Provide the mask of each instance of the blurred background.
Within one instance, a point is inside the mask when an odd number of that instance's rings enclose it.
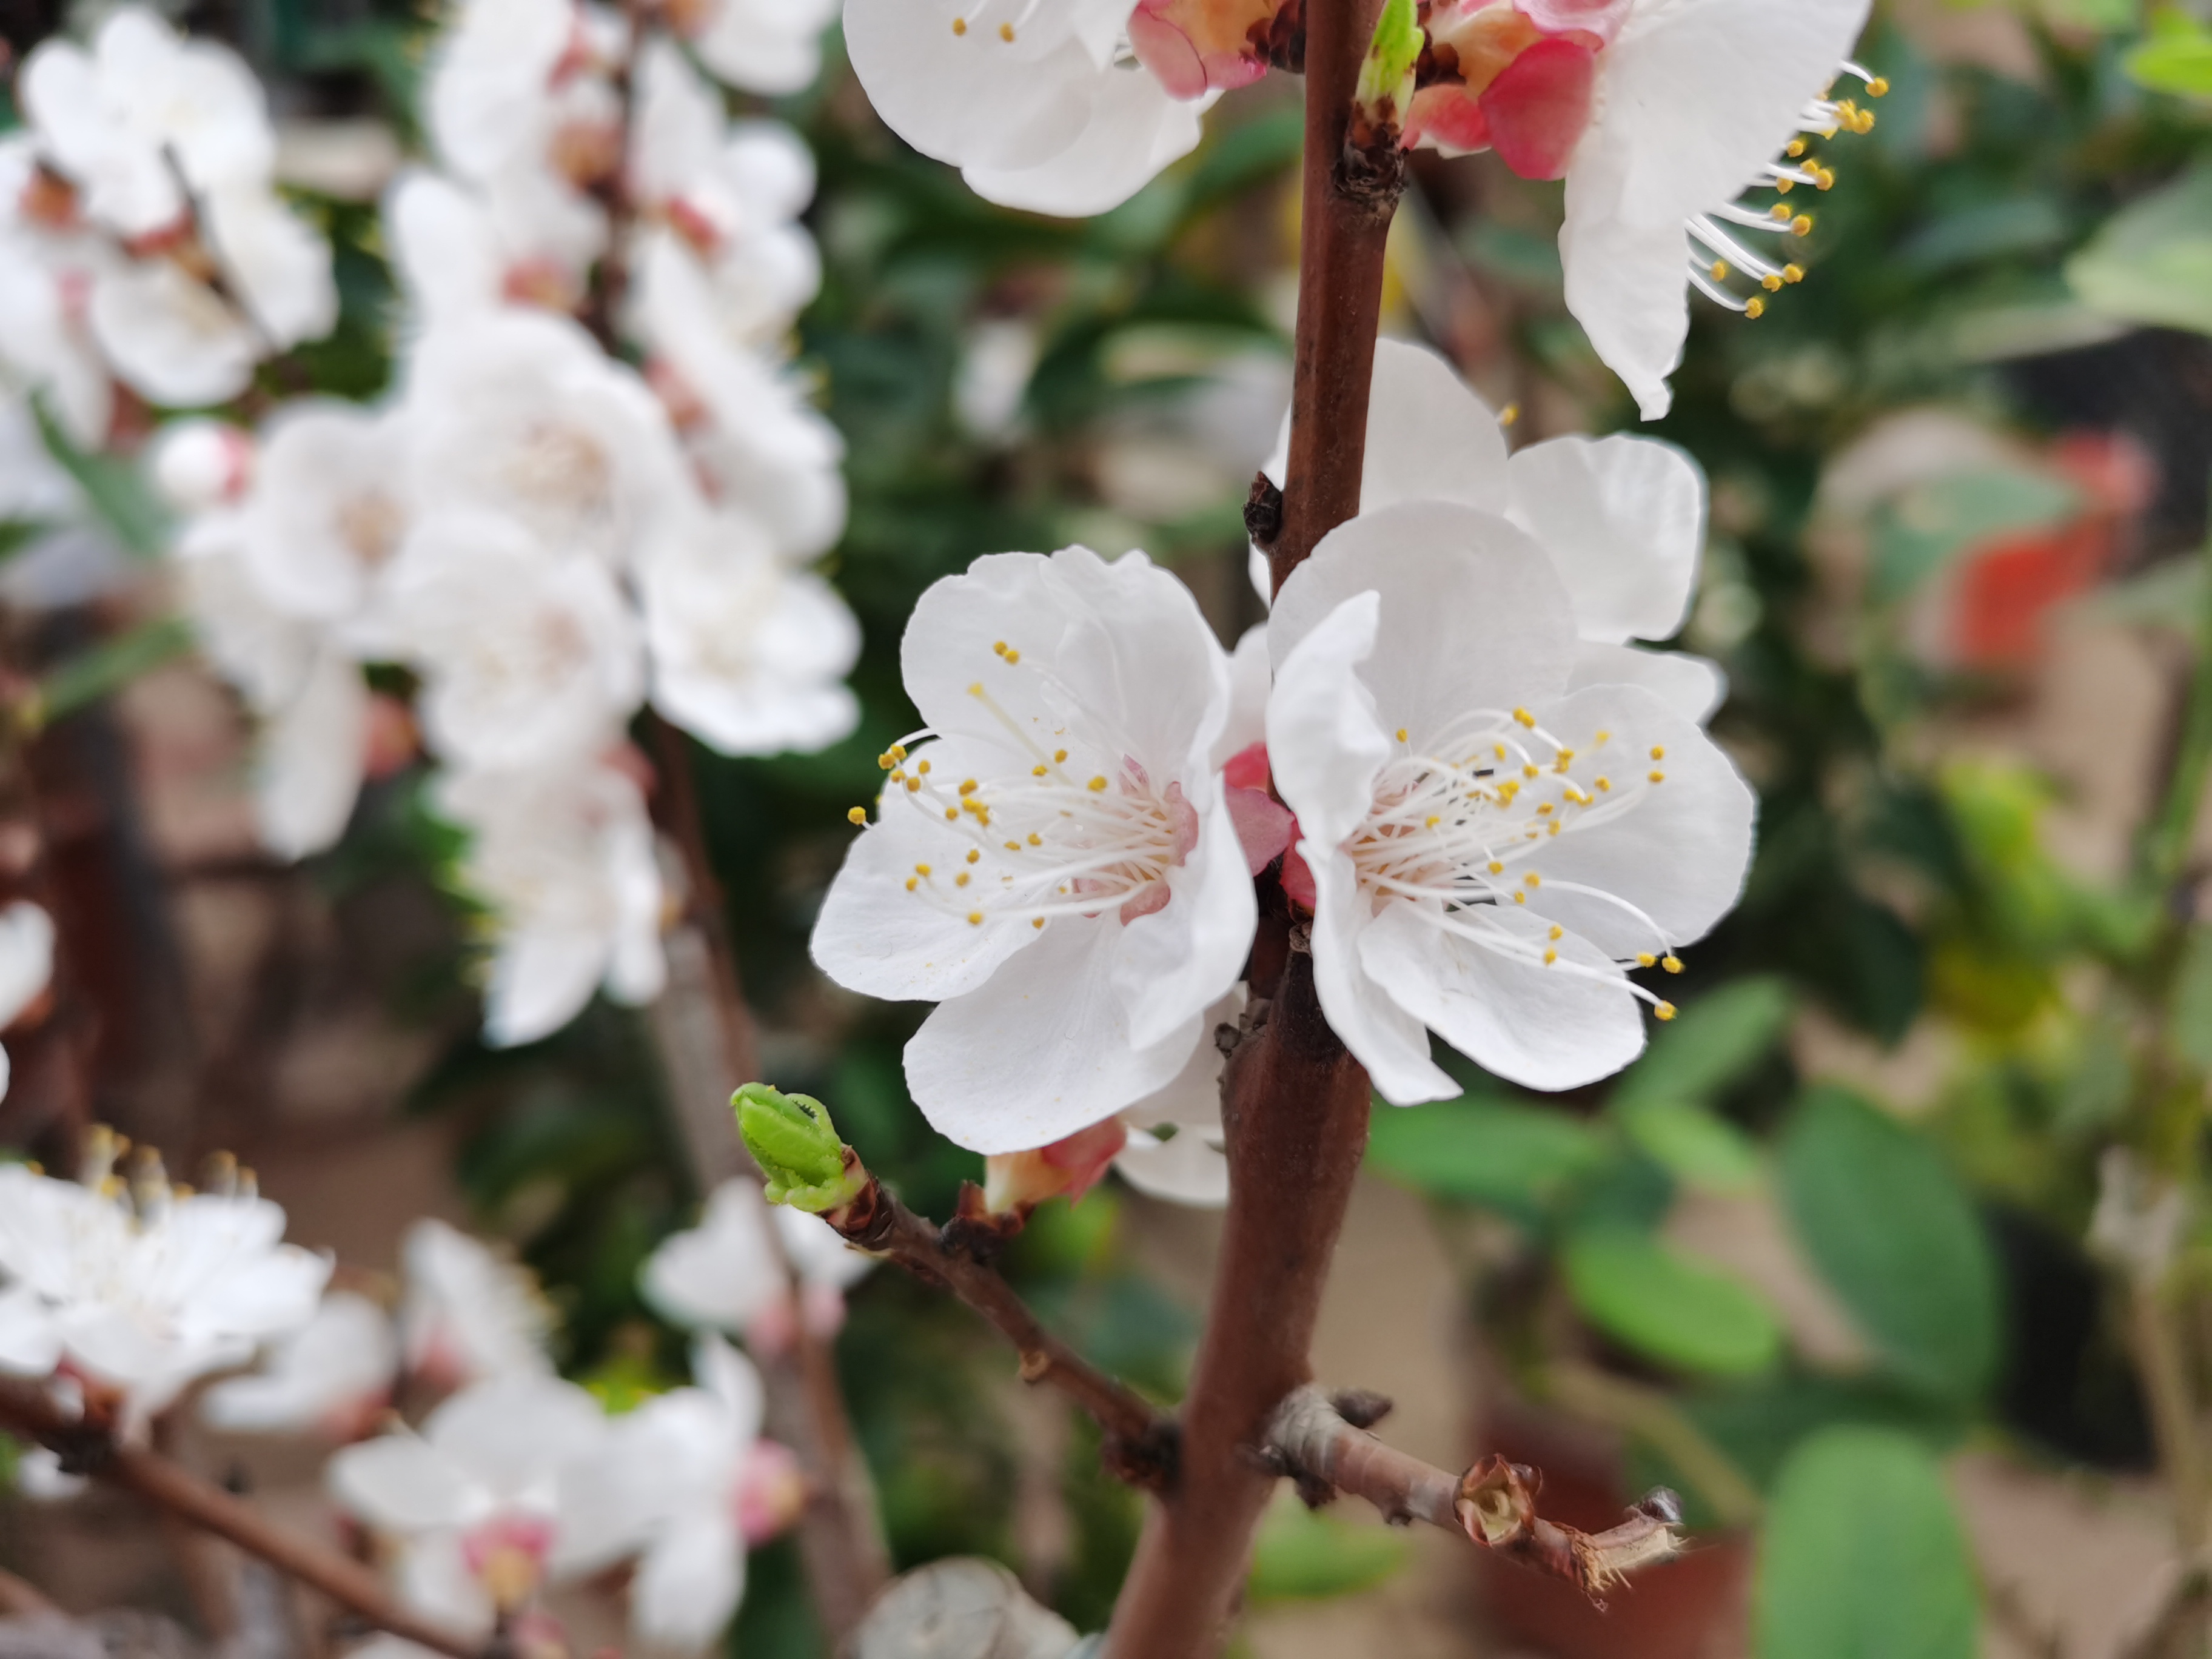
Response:
[[[1377,1116],[1316,1355],[1323,1378],[1390,1394],[1394,1442],[1452,1468],[1496,1449],[1545,1468],[1547,1512],[1600,1526],[1654,1482],[1681,1492],[1701,1545],[1593,1609],[1449,1539],[1283,1504],[1263,1533],[1240,1651],[1258,1659],[1346,1656],[1819,1659],[1981,1652],[2057,1659],[2201,1652],[2212,1352],[2204,1112],[2212,1056],[2211,589],[2212,40],[2203,16],[2119,0],[1883,0],[1859,58],[1891,85],[1872,132],[1838,141],[1796,285],[1757,320],[1702,310],[1663,435],[1711,475],[1711,538],[1684,645],[1724,665],[1732,693],[1712,727],[1760,791],[1760,847],[1743,906],[1687,960],[1678,1021],[1610,1085],[1540,1099],[1466,1068],[1462,1101]],[[389,1296],[404,1228],[428,1213],[502,1242],[537,1274],[557,1316],[560,1368],[611,1398],[681,1381],[684,1343],[639,1297],[638,1267],[702,1196],[643,1015],[599,1003],[554,1039],[501,1052],[481,1045],[469,914],[444,890],[453,849],[405,763],[371,786],[339,848],[295,867],[258,852],[243,785],[249,732],[233,695],[184,648],[159,559],[159,507],[129,462],[53,449],[18,409],[0,428],[0,630],[55,714],[27,750],[63,954],[55,989],[15,1031],[0,1147],[57,1160],[95,1121],[161,1146],[179,1170],[230,1147],[353,1285]],[[919,592],[986,550],[1143,547],[1189,582],[1227,642],[1257,620],[1239,510],[1288,398],[1298,88],[1281,76],[1216,110],[1203,148],[1115,212],[1069,223],[994,210],[883,129],[835,50],[816,88],[773,105],[816,149],[823,291],[801,320],[800,359],[848,446],[851,526],[825,568],[864,622],[860,732],[821,756],[692,760],[767,1078],[813,1093],[914,1207],[943,1217],[981,1162],[933,1136],[903,1093],[898,1052],[921,1010],[849,998],[810,969],[805,935],[884,746],[914,723],[896,677],[897,636]],[[989,1554],[1081,1629],[1103,1625],[1141,1517],[1138,1498],[1100,1474],[1088,1424],[1016,1381],[1009,1356],[958,1306],[888,1271],[855,1288],[836,1353],[898,1565]],[[301,356],[319,386],[364,397],[386,382],[393,290],[374,202],[416,133],[409,112],[432,19],[392,0],[216,0],[175,15],[236,46],[271,84],[289,189],[337,240],[341,326]],[[1559,301],[1559,188],[1425,155],[1393,233],[1385,331],[1436,345],[1528,441],[1633,420]],[[1199,1327],[1217,1220],[1107,1185],[1041,1211],[1006,1262],[1025,1294],[1102,1364],[1172,1401]],[[0,1495],[0,1561],[76,1611],[127,1604],[193,1618],[190,1584],[151,1517],[101,1492],[64,1501]],[[335,1537],[309,1449],[190,1429],[180,1453]],[[757,1553],[732,1652],[780,1659],[823,1652],[788,1542]],[[0,23],[14,52],[99,15],[5,0]]]

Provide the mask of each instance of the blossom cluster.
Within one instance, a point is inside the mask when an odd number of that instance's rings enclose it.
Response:
[[[1326,1017],[1388,1101],[1407,1105],[1460,1092],[1430,1054],[1431,1031],[1495,1074],[1536,1089],[1570,1089],[1617,1071],[1644,1046],[1639,1005],[1674,1011],[1638,974],[1666,975],[1735,902],[1750,857],[1753,797],[1702,726],[1723,693],[1712,664],[1630,643],[1671,639],[1689,609],[1705,530],[1703,475],[1673,447],[1635,437],[1554,439],[1510,454],[1498,422],[1439,358],[1386,340],[1378,349],[1361,508],[1288,578],[1264,627],[1225,653],[1182,583],[1136,552],[1110,562],[1085,549],[985,556],[923,596],[902,647],[906,686],[926,725],[881,757],[886,782],[828,896],[812,941],[817,963],[850,989],[938,1004],[905,1051],[909,1091],[940,1132],[989,1158],[999,1204],[1080,1188],[1117,1158],[1135,1182],[1200,1200],[1223,1194],[1214,1030],[1236,1016],[1258,915],[1254,878],[1269,871],[1310,931],[1316,984]]]
[[[1690,289],[1752,317],[1802,271],[1779,246],[1813,228],[1790,193],[1826,189],[1834,181],[1810,141],[1871,128],[1872,113],[1831,84],[1848,76],[1878,98],[1887,87],[1846,58],[1867,20],[1870,0],[1431,0],[1422,8],[1425,66],[1402,109],[1384,111],[1404,145],[1458,154],[1489,149],[1522,178],[1566,180],[1561,243],[1567,301],[1601,357],[1623,378],[1648,418],[1665,414],[1687,328]],[[1116,206],[1198,143],[1204,109],[1275,66],[1297,68],[1304,38],[1298,0],[845,0],[847,38],[854,66],[884,119],[921,152],[958,167],[977,193],[1006,205],[1073,216]]]
[[[742,1597],[746,1552],[792,1522],[805,1490],[793,1455],[763,1436],[761,1376],[729,1334],[764,1355],[785,1351],[801,1317],[824,1335],[842,1322],[842,1293],[871,1264],[816,1218],[779,1210],[772,1224],[754,1183],[735,1182],[714,1194],[701,1229],[672,1237],[647,1262],[641,1288],[659,1310],[694,1333],[691,1384],[653,1394],[622,1413],[555,1370],[552,1313],[527,1271],[465,1233],[426,1218],[408,1231],[397,1312],[360,1288],[331,1288],[331,1260],[284,1242],[284,1212],[257,1194],[252,1173],[222,1159],[199,1192],[171,1183],[158,1158],[103,1130],[94,1133],[80,1181],[58,1180],[25,1165],[0,1166],[0,1373],[39,1379],[61,1406],[100,1428],[132,1438],[197,1389],[197,1411],[211,1427],[235,1433],[310,1435],[338,1446],[325,1473],[337,1504],[384,1540],[400,1595],[413,1607],[459,1629],[489,1633],[496,1619],[524,1612],[543,1586],[634,1559],[629,1610],[637,1637],[660,1650],[699,1652],[721,1632]],[[77,1486],[50,1452],[28,1455],[26,1489],[59,1498]],[[427,1394],[440,1400],[416,1429],[399,1425],[392,1407]]]
[[[257,363],[270,354],[328,332],[338,312],[329,246],[274,190],[275,143],[260,85],[227,48],[181,38],[152,11],[128,7],[108,15],[89,50],[52,38],[30,52],[15,87],[26,127],[0,138],[0,360],[27,388],[41,393],[76,444],[99,447],[118,420],[117,383],[155,405],[191,406],[217,403],[245,392]]]
[[[429,799],[469,836],[459,882],[491,916],[486,1035],[501,1044],[535,1040],[568,1021],[597,989],[635,1003],[659,990],[664,895],[645,792],[652,774],[625,735],[641,707],[731,755],[818,749],[851,731],[858,708],[842,681],[860,650],[856,622],[809,563],[837,538],[845,513],[841,442],[784,357],[792,321],[819,283],[817,251],[797,218],[813,192],[812,157],[790,128],[764,118],[733,122],[675,31],[738,87],[785,90],[813,74],[817,16],[736,3],[672,9],[647,21],[570,0],[469,0],[436,44],[423,99],[437,164],[405,170],[386,194],[381,228],[405,297],[394,392],[376,404],[295,398],[248,427],[222,417],[175,422],[156,440],[155,475],[181,514],[176,576],[208,653],[263,723],[254,797],[263,840],[291,858],[330,846],[347,824],[366,774],[404,764],[418,738],[440,766]],[[221,47],[177,41],[143,12],[121,10],[102,27],[92,59],[104,65],[145,37],[222,74],[164,82],[162,154],[258,105],[252,80]],[[165,402],[209,403],[240,388],[230,380],[154,388]],[[412,705],[371,690],[369,666],[410,690]],[[104,103],[82,119],[122,123]]]

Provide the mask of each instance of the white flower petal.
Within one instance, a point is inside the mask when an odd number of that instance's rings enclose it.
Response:
[[[963,180],[980,196],[1000,205],[1065,217],[1084,217],[1103,213],[1127,200],[1164,169],[1195,149],[1203,135],[1202,115],[1218,94],[1189,103],[1171,98],[1152,76],[1140,70],[1109,73],[1098,87],[1087,123],[1066,146],[1037,164],[1024,166],[970,163],[963,169]]]
[[[1011,42],[988,24],[969,31],[963,21],[971,0],[846,0],[845,42],[854,70],[881,118],[906,142],[927,155],[957,166],[1018,168],[1038,166],[1065,150],[1082,132],[1104,77],[1085,47],[1065,26],[1053,27],[1065,8],[1036,8]]]
[[[765,1207],[757,1181],[741,1177],[722,1182],[710,1195],[699,1227],[669,1236],[653,1252],[641,1271],[640,1289],[655,1310],[676,1323],[695,1328],[707,1325],[737,1334],[788,1293],[788,1287],[769,1250]]]
[[[255,821],[264,844],[280,858],[295,860],[335,845],[349,821],[364,775],[370,699],[359,669],[350,658],[333,650],[324,651],[298,696],[264,726],[255,764]]]
[[[1360,965],[1400,1006],[1493,1074],[1532,1089],[1555,1091],[1579,1086],[1618,1072],[1642,1050],[1645,1034],[1636,1000],[1603,953],[1572,934],[1552,943],[1547,921],[1516,907],[1488,907],[1489,915],[1471,915],[1464,925],[1533,952],[1555,949],[1559,960],[1552,966],[1514,958],[1437,925],[1443,916],[1403,902],[1384,905],[1358,939]],[[1398,1104],[1416,1103],[1383,1087],[1384,1097]],[[1595,978],[1565,971],[1576,964],[1606,977]]]
[[[41,1299],[28,1286],[13,1285],[0,1291],[0,1370],[24,1376],[42,1377],[52,1372],[60,1362],[64,1348],[60,1332]]]
[[[1375,1090],[1394,1104],[1404,1105],[1454,1097],[1462,1091],[1459,1085],[1433,1062],[1423,1023],[1375,980],[1366,969],[1362,940],[1376,920],[1369,897],[1359,890],[1352,861],[1340,852],[1326,851],[1310,842],[1301,845],[1316,881],[1316,909],[1311,940],[1316,988],[1328,1024],[1367,1071]]]
[[[933,1127],[963,1147],[988,1154],[1043,1146],[1099,1121],[1161,1088],[1181,1070],[1198,1032],[1199,1013],[1147,1049],[1133,1047],[1115,981],[1115,954],[1098,946],[1097,930],[1121,926],[1111,915],[1093,919],[1058,917],[981,988],[939,1004],[905,1049],[906,1074],[913,1097]]]
[[[1188,1024],[1192,1012],[1221,998],[1241,975],[1257,924],[1257,906],[1248,865],[1226,803],[1218,796],[1203,811],[1197,843],[1182,865],[1170,867],[1166,878],[1171,897],[1164,908],[1123,925],[1115,948],[1114,986],[1127,1011],[1129,1042],[1146,1048]]]
[[[642,1557],[630,1586],[631,1624],[640,1640],[681,1653],[698,1652],[712,1644],[728,1623],[742,1599],[747,1564],[744,1544],[732,1519],[716,1509],[691,1518],[689,1524],[669,1528]]]
[[[476,1517],[480,1507],[470,1480],[443,1451],[413,1434],[401,1433],[341,1449],[329,1460],[325,1478],[334,1499],[351,1514],[373,1526],[403,1534],[461,1525]]]
[[[1626,385],[1645,420],[1661,419],[1672,405],[1668,378],[1680,363],[1689,325],[1686,270],[1691,253],[1687,232],[1680,222],[1633,227],[1613,216],[1613,192],[1584,187],[1572,172],[1567,183],[1567,210],[1560,234],[1565,301],[1599,356]]]
[[[1360,507],[1364,513],[1412,501],[1453,501],[1492,513],[1500,513],[1510,498],[1507,447],[1496,416],[1440,355],[1425,346],[1384,337],[1376,343]],[[1285,481],[1290,417],[1285,411],[1275,449],[1262,470],[1279,487]]]
[[[1509,516],[1541,545],[1567,589],[1582,638],[1605,642],[1668,639],[1680,630],[1687,612],[1704,544],[1705,491],[1703,475],[1693,461],[1673,446],[1626,435],[1595,440],[1572,435],[1534,445],[1515,453],[1509,465],[1513,501]]]
[[[1643,687],[1685,718],[1703,726],[1724,702],[1729,686],[1725,672],[1716,663],[1688,653],[1648,650],[1629,646],[1586,643],[1578,646],[1568,688],[1570,693],[1601,684],[1629,684]]]
[[[52,977],[56,929],[51,915],[40,907],[27,900],[15,900],[0,910],[0,1030],[15,1021],[46,988]]]

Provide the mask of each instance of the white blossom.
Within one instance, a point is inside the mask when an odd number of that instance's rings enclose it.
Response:
[[[42,907],[26,900],[16,900],[0,909],[0,1031],[10,1026],[43,995],[52,978],[57,929],[51,916]],[[11,1079],[12,1063],[7,1050],[0,1048],[0,1097],[4,1097]]]
[[[1678,965],[1675,951],[1704,935],[1735,902],[1749,858],[1754,799],[1730,763],[1696,725],[1638,686],[1569,688],[1576,625],[1568,594],[1535,543],[1506,520],[1452,503],[1411,502],[1361,516],[1331,533],[1284,586],[1268,628],[1276,677],[1267,710],[1267,750],[1278,788],[1299,822],[1297,853],[1311,872],[1316,986],[1330,1023],[1389,1101],[1402,1104],[1457,1095],[1461,1086],[1430,1060],[1425,1026],[1495,1074],[1536,1089],[1571,1088],[1617,1071],[1644,1046],[1638,998],[1673,1010],[1628,976],[1638,967]]]
[[[249,1360],[259,1343],[297,1328],[311,1319],[331,1267],[327,1260],[282,1242],[285,1217],[279,1206],[250,1194],[174,1194],[155,1162],[140,1161],[126,1180],[85,1185],[49,1177],[19,1165],[0,1166],[0,1370],[44,1378],[61,1365],[124,1395],[126,1425],[165,1408],[193,1379]]]
[[[1052,555],[991,555],[930,588],[917,605],[902,649],[906,688],[927,722],[927,741],[892,749],[878,817],[856,841],[829,895],[812,940],[816,962],[841,985],[885,999],[939,1001],[904,1056],[911,1094],[933,1125],[959,1144],[988,1153],[1041,1147],[1109,1116],[1166,1085],[1186,1065],[1207,1010],[1239,977],[1257,917],[1249,873],[1211,752],[1229,712],[1229,664],[1186,588],[1137,553],[1110,564],[1079,546]]]
[[[843,681],[860,653],[859,623],[826,580],[779,560],[766,534],[743,514],[697,514],[667,526],[642,557],[637,581],[651,665],[653,704],[665,715],[724,754],[817,751],[851,733],[859,718],[858,702]]]
[[[836,14],[836,0],[678,0],[666,9],[671,25],[685,36],[703,63],[720,80],[743,90],[768,95],[799,92],[814,80],[819,70],[821,34]]]
[[[765,1205],[757,1182],[739,1177],[722,1183],[711,1194],[698,1227],[672,1234],[656,1249],[640,1273],[640,1289],[654,1309],[676,1324],[726,1332],[772,1352],[787,1346],[794,1315],[803,1314],[817,1334],[831,1334],[843,1321],[843,1292],[872,1268],[875,1259],[850,1247],[828,1222],[787,1206]],[[792,1275],[799,1283],[801,1308],[793,1308]]]
[[[1500,422],[1447,362],[1425,348],[1386,338],[1376,342],[1361,497],[1364,513],[1414,500],[1457,502],[1506,518],[1535,538],[1568,591],[1579,639],[1569,684],[1638,684],[1702,723],[1725,696],[1725,678],[1717,665],[1687,653],[1637,650],[1630,641],[1666,641],[1680,632],[1692,604],[1705,541],[1706,489],[1697,464],[1674,446],[1633,436],[1561,437],[1524,447],[1509,455]],[[1279,485],[1285,480],[1290,417],[1285,411],[1275,450],[1262,469]],[[1264,599],[1270,586],[1264,559],[1254,549],[1254,579]]]
[[[489,904],[494,920],[486,995],[486,1038],[501,1046],[534,1042],[559,1029],[579,1012],[597,988],[620,1002],[641,1004],[659,994],[666,970],[660,944],[662,890],[648,822],[635,784],[611,768],[573,763],[554,769],[515,774],[471,771],[445,774],[435,785],[439,809],[471,834],[460,874],[464,887]]]
[[[514,1374],[477,1382],[438,1406],[418,1434],[404,1429],[337,1451],[325,1468],[330,1491],[343,1508],[399,1546],[399,1590],[410,1604],[467,1631],[489,1631],[498,1613],[519,1607],[545,1580],[570,1571],[568,1531],[592,1524],[570,1495],[574,1477],[605,1447],[609,1425],[599,1404],[580,1388],[547,1375]]]
[[[314,1434],[340,1443],[362,1435],[388,1405],[399,1360],[398,1338],[389,1316],[374,1301],[351,1291],[326,1292],[310,1322],[276,1343],[258,1372],[216,1382],[200,1399],[200,1414],[210,1425],[234,1432]]]
[[[439,1386],[452,1388],[503,1376],[550,1375],[552,1366],[544,1349],[553,1316],[528,1271],[447,1224],[428,1217],[411,1224],[404,1242],[404,1293],[398,1320],[406,1368]]]
[[[750,1362],[716,1335],[702,1335],[693,1346],[694,1385],[653,1397],[615,1423],[602,1455],[584,1468],[571,1484],[579,1513],[588,1517],[592,1536],[575,1540],[580,1558],[595,1565],[642,1549],[629,1588],[630,1625],[638,1641],[657,1650],[694,1654],[708,1647],[726,1627],[743,1597],[747,1547],[766,1540],[791,1523],[805,1501],[805,1485],[792,1454],[760,1437],[764,1404],[761,1378]]]

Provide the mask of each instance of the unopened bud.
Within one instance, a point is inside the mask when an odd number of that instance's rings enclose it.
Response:
[[[1105,1120],[1042,1148],[988,1157],[986,1163],[985,1206],[993,1215],[1024,1214],[1048,1199],[1064,1194],[1077,1200],[1096,1183],[1127,1142],[1127,1128],[1118,1117]]]
[[[1415,68],[1425,40],[1413,0],[1386,0],[1362,64],[1355,94],[1356,112],[1380,133],[1395,134],[1401,127],[1415,93]]]
[[[817,1214],[838,1208],[860,1192],[866,1176],[849,1171],[848,1157],[825,1107],[810,1097],[784,1094],[763,1084],[747,1084],[732,1097],[742,1139],[766,1178],[765,1194],[769,1200]]]
[[[169,424],[158,441],[151,461],[154,482],[169,503],[182,513],[202,513],[237,501],[243,495],[251,475],[255,447],[251,434],[228,422],[198,418]]]

